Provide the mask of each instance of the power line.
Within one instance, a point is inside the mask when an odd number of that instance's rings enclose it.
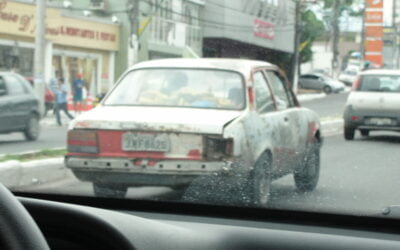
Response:
[[[180,16],[183,17],[191,18],[198,21],[202,23],[202,24],[215,25],[210,27],[219,27],[217,28],[224,27],[226,30],[226,27],[236,28],[235,31],[242,29],[245,30],[250,30],[248,29],[254,30],[254,26],[246,25],[240,25],[230,24],[213,21],[207,20],[202,18],[196,17],[179,12],[169,8],[164,7],[158,4],[156,4],[146,0],[140,0],[138,1],[146,3],[151,6],[159,8],[160,10],[164,10],[169,12]],[[275,25],[274,30],[279,31],[294,31],[294,23],[290,23],[283,26],[276,26]],[[130,9],[126,9],[122,10],[119,10],[109,11],[110,14],[127,13],[128,13],[133,10]],[[70,8],[57,7],[55,8],[63,9],[67,9],[71,11],[87,11],[87,9],[77,8],[70,7]]]

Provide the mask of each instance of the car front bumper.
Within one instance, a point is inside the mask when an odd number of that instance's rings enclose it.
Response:
[[[136,165],[135,162],[129,159],[117,158],[97,158],[75,157],[65,157],[65,165],[72,170],[76,177],[82,181],[113,184],[117,184],[129,186],[171,186],[188,185],[196,178],[202,176],[216,173],[228,175],[232,173],[234,163],[227,162],[211,162],[189,161],[158,161],[155,165],[149,166],[147,161],[140,165]]]

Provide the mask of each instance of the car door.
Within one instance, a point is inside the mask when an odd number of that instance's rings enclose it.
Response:
[[[284,166],[286,172],[291,172],[298,162],[299,157],[304,149],[302,147],[302,142],[306,139],[301,135],[305,132],[300,131],[303,126],[302,120],[299,114],[299,110],[296,106],[293,97],[283,79],[278,72],[271,70],[267,70],[265,73],[269,82],[279,115],[280,134],[279,138],[282,140],[278,143],[282,146],[283,153],[286,160]]]
[[[279,136],[283,133],[279,133],[280,127],[279,123],[281,116],[276,110],[276,105],[272,96],[271,91],[267,83],[265,76],[262,71],[257,71],[253,73],[253,84],[255,100],[255,111],[251,113],[250,118],[245,121],[247,137],[250,141],[249,146],[252,153],[253,151],[256,157],[257,157],[267,149],[272,151],[273,157],[272,171],[275,173],[282,171],[284,169],[283,162],[285,157],[281,148],[285,145],[279,144],[283,141]]]
[[[12,117],[11,116],[13,128],[18,129],[24,127],[28,116],[31,109],[32,102],[31,98],[32,98],[30,94],[21,81],[15,76],[11,74],[8,74],[3,76],[7,87],[10,98],[9,104],[11,105]]]
[[[300,84],[302,88],[306,89],[310,89],[312,86],[312,76],[310,75],[304,75],[300,77]]]
[[[4,132],[8,131],[12,128],[13,120],[11,104],[12,98],[9,94],[8,91],[4,78],[0,75],[0,132]]]
[[[313,75],[311,76],[310,77],[310,89],[318,90],[322,90],[323,88],[323,78],[319,76]]]

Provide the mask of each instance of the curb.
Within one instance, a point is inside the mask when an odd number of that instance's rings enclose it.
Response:
[[[4,184],[7,187],[12,188],[23,187],[47,183],[63,179],[63,178],[67,177],[70,172],[71,171],[64,166],[64,158],[54,158],[50,159],[40,160],[28,162],[11,161],[0,163],[0,182]]]
[[[321,122],[321,131],[324,137],[325,136],[332,136],[342,134],[344,129],[344,119],[337,119],[335,120]]]
[[[315,100],[322,99],[328,96],[324,93],[320,93],[322,94],[305,94],[297,95],[297,98],[299,102],[305,102]]]

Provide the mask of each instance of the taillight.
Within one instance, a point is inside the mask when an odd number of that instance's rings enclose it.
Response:
[[[357,77],[357,78],[353,84],[352,90],[355,91],[359,89],[361,82],[361,77]]]
[[[221,138],[215,137],[206,137],[205,142],[205,148],[204,150],[206,159],[220,160],[224,158],[233,156],[234,152],[234,140],[230,138],[228,139]]]
[[[72,130],[68,132],[68,152],[71,153],[84,153],[95,154],[99,153],[98,144],[97,133],[94,131],[74,130]]]

